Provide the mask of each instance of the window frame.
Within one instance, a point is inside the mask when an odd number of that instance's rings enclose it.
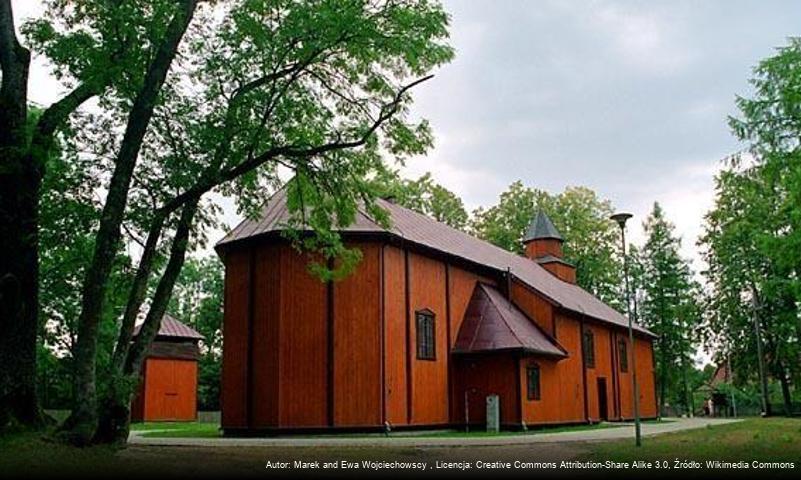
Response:
[[[419,360],[436,361],[436,355],[437,351],[436,344],[437,337],[436,332],[436,316],[434,312],[428,309],[415,310],[416,349],[416,358]],[[428,324],[431,328],[425,328],[424,322]],[[427,350],[425,347],[429,347]]]
[[[623,338],[618,338],[618,366],[621,373],[628,373],[629,370],[628,347],[627,339]]]
[[[588,328],[584,330],[582,341],[583,345],[584,366],[587,368],[595,368],[595,363],[594,332]]]
[[[537,401],[541,400],[541,387],[542,383],[541,378],[541,369],[539,364],[533,363],[526,366],[526,386],[527,400],[532,401]],[[536,372],[536,383],[532,382],[532,372]]]

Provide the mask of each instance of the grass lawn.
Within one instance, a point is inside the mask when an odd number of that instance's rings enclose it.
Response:
[[[482,447],[349,447],[160,447],[132,445],[122,449],[107,447],[76,448],[52,441],[40,434],[29,433],[0,436],[0,471],[4,474],[22,474],[27,477],[57,475],[62,478],[80,475],[84,478],[107,477],[111,475],[190,474],[199,477],[214,474],[234,475],[240,473],[264,476],[264,460],[297,460],[351,459],[355,461],[373,459],[426,461],[432,463],[437,460],[453,461],[485,459],[562,460],[585,460],[630,462],[636,460],[698,460],[799,462],[801,458],[801,419],[775,418],[765,419],[753,418],[741,422],[644,438],[644,446],[636,450],[631,441],[543,443],[533,448],[529,445]],[[170,435],[185,435],[190,432],[216,434],[217,424],[210,423],[136,424],[137,429],[151,435],[168,425]],[[473,432],[478,436],[487,432]],[[538,432],[559,431],[552,429]]]
[[[527,431],[513,431],[489,432],[477,429],[467,432],[452,430],[426,432],[422,431],[418,432],[401,431],[390,433],[390,437],[439,438],[462,438],[485,437],[529,435],[577,431],[594,430],[608,428],[618,428],[624,425],[612,423],[603,423],[599,424],[564,426],[558,426],[532,429]],[[146,422],[132,424],[132,431],[142,432],[142,437],[151,438],[214,438],[222,435],[217,423],[190,422]],[[359,438],[382,436],[379,432],[370,434],[330,434],[295,436],[293,438],[314,437],[336,437]]]
[[[20,433],[0,437],[0,472],[7,473],[17,472],[30,477],[35,474],[56,474],[68,478],[90,471],[106,471],[114,469],[118,466],[114,455],[117,449],[109,446],[103,446],[88,448],[76,448],[48,439],[40,433]]]
[[[526,431],[512,431],[490,432],[483,430],[471,430],[470,432],[458,431],[447,431],[413,434],[405,432],[400,432],[392,436],[403,437],[407,437],[411,436],[427,438],[434,438],[438,437],[447,438],[484,437],[505,436],[532,435],[578,431],[595,430],[609,428],[618,428],[624,426],[619,424],[611,423],[597,423],[590,425],[556,426],[552,427],[537,428]]]
[[[147,422],[143,423],[135,423],[130,426],[133,431],[142,432],[142,437],[161,438],[212,438],[221,436],[221,432],[217,423],[192,422]]]
[[[758,460],[791,461],[797,464],[801,461],[801,418],[751,418],[740,422],[643,438],[643,446],[637,449],[631,440],[615,441],[593,444],[590,459],[599,461],[608,460],[620,461],[645,460],[672,460],[676,459],[699,460],[747,461]]]

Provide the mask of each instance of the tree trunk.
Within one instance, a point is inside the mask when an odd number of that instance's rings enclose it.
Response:
[[[141,374],[142,366],[151,345],[157,334],[178,277],[183,266],[193,219],[197,209],[198,200],[194,199],[183,208],[172,244],[168,263],[159,281],[148,313],[137,337],[128,352],[123,370],[119,372],[114,372],[115,378],[112,385],[102,404],[101,416],[94,443],[123,443],[127,440],[130,429],[130,404]]]
[[[17,42],[13,16],[10,0],[0,0],[0,66],[2,70],[2,85],[0,89],[0,431],[15,427],[36,427],[42,424],[43,418],[39,405],[36,386],[36,340],[38,324],[38,195],[41,178],[40,170],[28,153],[27,116],[27,88],[31,53]]]
[[[790,384],[788,377],[787,372],[783,365],[780,362],[778,368],[778,372],[777,372],[781,387],[785,415],[789,416],[793,414],[792,401],[792,397],[789,384]]]
[[[96,378],[96,357],[100,318],[107,289],[107,284],[121,236],[120,228],[127,204],[129,189],[141,146],[156,105],[157,99],[184,34],[194,14],[198,0],[184,0],[168,26],[165,36],[146,74],[143,86],[134,100],[116,161],[96,238],[93,257],[83,282],[82,291],[82,304],[78,328],[78,339],[74,355],[74,394],[72,415],[65,424],[69,440],[78,445],[89,443],[94,437],[98,422]]]
[[[664,344],[664,335],[661,340],[662,345],[660,346],[659,385],[659,417],[662,417],[665,413],[665,403],[667,392],[667,376],[666,359],[667,355],[666,348]]]

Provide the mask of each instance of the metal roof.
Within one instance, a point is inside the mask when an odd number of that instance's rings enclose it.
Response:
[[[162,319],[160,327],[157,336],[158,337],[184,338],[189,339],[203,340],[205,338],[200,333],[169,315],[165,314]],[[142,325],[141,324],[135,326],[133,334],[134,336],[138,335]]]
[[[477,283],[469,302],[453,349],[453,353],[484,353],[500,351],[521,351],[538,354],[565,357],[567,353],[556,341],[550,338],[529,318],[495,288],[482,283]]]
[[[570,266],[575,266],[570,263],[559,257],[549,254],[538,257],[533,260],[539,264],[559,263]]]
[[[549,216],[542,211],[538,211],[534,218],[528,227],[523,239],[524,243],[534,240],[541,239],[556,239],[562,241],[564,240],[552,222]]]
[[[391,224],[388,230],[373,222],[364,212],[360,212],[352,225],[342,228],[341,232],[386,233],[401,238],[406,242],[420,245],[503,273],[508,270],[512,275],[559,307],[622,327],[627,327],[628,321],[626,317],[577,285],[560,280],[534,261],[506,250],[451,227],[412,210],[379,198],[376,203],[388,212]],[[286,228],[289,214],[286,204],[286,189],[280,189],[264,205],[260,219],[245,219],[216,245],[217,249],[223,250],[242,240],[266,234],[279,232]],[[649,330],[635,324],[635,330],[653,336]]]

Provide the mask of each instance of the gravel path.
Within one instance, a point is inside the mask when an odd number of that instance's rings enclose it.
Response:
[[[131,432],[128,445],[203,447],[399,447],[451,447],[474,446],[524,445],[546,443],[587,442],[613,440],[633,437],[634,424],[626,423],[614,428],[607,428],[549,433],[545,430],[538,433],[523,435],[504,435],[485,437],[458,437],[380,436],[348,437],[344,436],[237,438],[157,438],[142,437],[142,432]],[[705,418],[682,419],[659,423],[643,423],[642,428],[643,435],[647,436],[705,427],[709,425],[720,425],[740,421],[735,419]]]

